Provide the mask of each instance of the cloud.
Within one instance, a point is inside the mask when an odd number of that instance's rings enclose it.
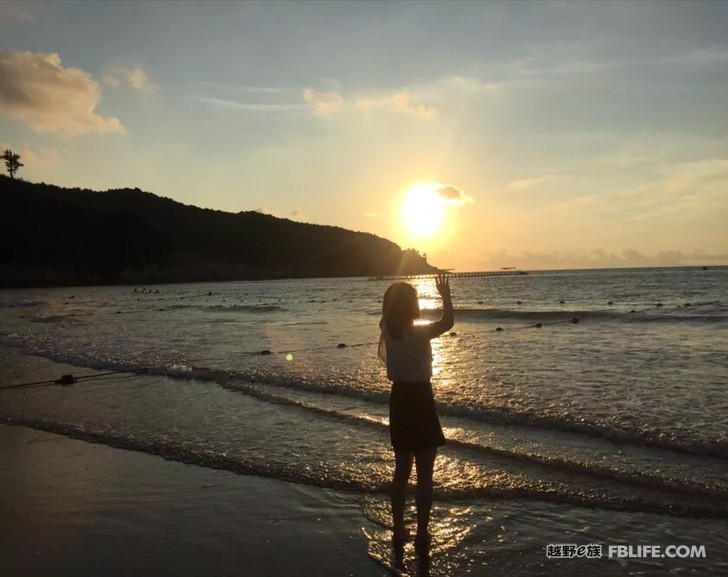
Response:
[[[411,100],[411,94],[407,91],[402,89],[389,94],[381,96],[356,98],[354,104],[356,109],[363,113],[368,114],[375,110],[386,110],[392,112],[404,113],[422,119],[429,119],[434,118],[437,114],[437,109],[422,103],[413,103]]]
[[[70,136],[88,133],[124,133],[125,129],[118,118],[101,116],[94,111],[101,99],[100,87],[90,74],[78,68],[64,68],[57,53],[34,53],[25,51],[7,52],[0,51],[0,113],[25,123],[38,132],[55,132]]]
[[[192,101],[213,106],[220,109],[237,110],[252,112],[270,113],[296,111],[305,109],[305,105],[298,103],[280,103],[258,102],[247,102],[209,96],[204,96],[190,95],[185,98]]]
[[[521,192],[535,188],[536,188],[546,183],[552,182],[560,177],[559,176],[548,174],[532,178],[515,180],[510,182],[506,185],[506,191],[515,192]]]
[[[432,118],[436,115],[436,109],[428,105],[411,103],[410,98],[410,94],[404,90],[397,90],[391,97],[393,109],[398,112],[403,112],[419,118],[427,119]]]
[[[304,88],[302,94],[303,99],[313,108],[315,115],[323,117],[329,118],[340,112],[343,106],[344,98],[337,92],[317,92],[308,88]]]
[[[683,163],[678,165],[667,181],[669,189],[675,191],[680,191],[700,185],[704,184],[728,181],[728,158],[711,158],[703,160]]]
[[[679,266],[721,265],[728,263],[728,254],[710,254],[697,250],[691,253],[684,253],[678,250],[665,250],[652,254],[644,254],[632,248],[626,248],[617,253],[609,253],[601,249],[595,249],[587,252],[571,253],[562,253],[558,251],[541,252],[523,251],[517,254],[510,254],[506,250],[482,254],[483,264],[486,268],[499,268],[505,266],[512,266],[523,269],[623,268],[634,267]]]
[[[102,76],[102,81],[106,84],[114,88],[118,88],[120,84],[120,81],[117,77],[109,75],[106,75]]]
[[[113,88],[117,88],[123,83],[135,90],[145,93],[152,93],[158,90],[158,85],[151,83],[145,72],[139,67],[130,68],[117,66],[102,76],[102,81]]]
[[[26,166],[23,168],[31,168],[35,169],[56,166],[60,164],[60,157],[52,149],[45,147],[39,147],[34,149],[27,145],[23,145],[19,147],[11,145],[5,142],[0,142],[0,150],[10,149],[21,156],[21,161]]]
[[[460,189],[452,185],[441,185],[441,184],[434,187],[435,193],[442,198],[449,204],[453,206],[464,206],[462,205],[473,203],[474,199],[466,194]]]
[[[419,102],[414,101],[410,92],[404,89],[400,89],[393,92],[369,96],[355,96],[347,98],[342,94],[340,84],[336,83],[335,90],[323,91],[315,91],[309,88],[304,88],[302,94],[304,101],[313,108],[314,114],[321,117],[330,118],[348,108],[350,111],[353,104],[353,109],[364,114],[369,114],[375,111],[385,111],[404,114],[421,119],[431,119],[437,116],[438,111],[435,107]],[[333,81],[328,81],[328,85],[334,85]]]
[[[21,2],[5,1],[0,3],[0,22],[7,21],[16,21],[20,20],[27,21],[34,19],[36,11],[36,6],[27,2]]]
[[[366,210],[365,215],[367,218],[380,218],[380,215],[377,213],[373,211],[367,211]]]

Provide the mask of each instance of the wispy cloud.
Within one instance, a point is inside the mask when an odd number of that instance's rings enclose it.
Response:
[[[34,19],[37,9],[37,5],[24,1],[6,1],[0,2],[0,22],[7,21],[29,21]]]
[[[159,87],[150,81],[147,75],[141,67],[132,67],[114,66],[107,70],[102,77],[102,81],[106,84],[114,88],[118,88],[123,84],[128,86],[137,91],[145,93],[153,93],[157,91]]]
[[[59,165],[61,160],[58,154],[50,148],[46,147],[31,147],[26,144],[19,146],[14,146],[7,142],[0,142],[0,150],[12,149],[13,151],[21,156],[21,160],[24,164],[26,169],[32,168],[39,169],[53,167]]]
[[[667,184],[671,190],[678,191],[685,190],[694,187],[711,183],[721,183],[728,186],[728,158],[711,158],[698,161],[688,162],[682,163],[675,167],[674,172],[667,178]]]
[[[380,96],[359,98],[355,99],[354,104],[356,109],[366,114],[370,113],[377,110],[386,110],[392,112],[404,113],[420,119],[429,119],[434,118],[437,114],[437,108],[422,103],[413,102],[411,95],[407,90],[401,89],[386,95]]]
[[[332,91],[326,92],[317,92],[309,88],[304,88],[302,92],[303,100],[311,106],[315,115],[326,118],[330,118],[340,112],[343,106],[344,99],[340,93]]]
[[[521,192],[540,187],[545,184],[553,182],[561,178],[561,175],[553,174],[547,174],[536,177],[514,180],[507,183],[505,190],[511,192]]]
[[[720,265],[728,263],[728,254],[708,253],[701,251],[685,252],[678,250],[663,250],[649,255],[632,248],[626,248],[616,252],[610,252],[600,249],[578,252],[544,251],[523,251],[519,253],[510,253],[504,250],[480,254],[483,268],[499,268],[505,266],[512,266],[522,269],[559,269],[588,268],[606,268],[672,266]]]
[[[252,112],[270,113],[290,111],[298,111],[306,109],[305,105],[297,103],[250,102],[233,100],[211,96],[187,95],[186,99],[192,101],[212,106],[223,109],[236,110]]]
[[[285,92],[299,91],[290,87],[249,85],[231,82],[209,81],[199,81],[191,84],[190,88],[200,92],[209,93],[213,93],[217,95],[226,94],[247,94],[251,93],[272,94],[279,94]]]
[[[125,129],[118,118],[99,115],[94,111],[101,99],[101,91],[99,85],[90,74],[78,68],[66,68],[62,66],[60,57],[57,53],[9,52],[0,52],[0,113],[25,123],[35,130],[41,132],[55,132],[70,136],[94,132],[99,133],[124,133]]]

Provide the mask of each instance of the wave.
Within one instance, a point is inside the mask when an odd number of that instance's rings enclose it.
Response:
[[[75,323],[79,322],[77,318],[73,315],[64,315],[60,314],[54,315],[38,314],[30,319],[30,322],[37,323],[55,323],[66,322]]]
[[[46,304],[42,301],[28,300],[23,299],[25,300],[15,301],[5,305],[9,308],[19,307],[20,308],[31,308],[40,306]]]
[[[278,305],[269,304],[251,305],[240,305],[236,304],[232,305],[198,305],[176,304],[171,304],[159,309],[160,311],[181,310],[198,310],[212,312],[238,312],[261,313],[280,311],[285,311],[286,309]]]
[[[564,415],[551,415],[507,407],[468,406],[461,404],[443,404],[437,408],[440,415],[499,425],[514,425],[547,431],[565,432],[627,445],[640,446],[704,457],[728,458],[728,439],[684,439],[669,435],[662,431],[643,428],[630,428],[586,420],[578,416]],[[388,403],[388,391],[374,390],[367,391],[350,387],[344,384],[304,378],[299,376],[275,375],[255,370],[235,371],[207,367],[176,364],[153,366],[130,362],[90,359],[79,355],[55,353],[30,348],[21,340],[0,334],[0,342],[20,349],[27,354],[47,358],[56,362],[89,368],[102,371],[121,371],[144,375],[197,380],[216,383],[227,388],[237,382],[238,386],[258,384],[295,391],[302,391],[355,399],[382,405]]]
[[[648,322],[728,322],[728,307],[715,307],[709,308],[683,307],[652,307],[648,309],[632,309],[625,311],[598,309],[519,310],[506,308],[457,308],[456,313],[458,321],[471,321],[476,322],[481,320],[524,321],[543,322],[579,322],[592,320],[603,321]]]
[[[364,494],[387,494],[389,490],[389,479],[378,479],[371,476],[361,478],[332,474],[318,475],[315,467],[295,467],[287,465],[229,456],[209,449],[192,447],[166,439],[151,440],[103,431],[97,431],[77,424],[56,422],[42,419],[20,418],[0,414],[0,424],[24,426],[90,442],[94,442],[121,449],[138,451],[197,466],[271,478],[330,489],[342,490]],[[485,487],[438,487],[438,496],[443,499],[457,501],[479,498],[523,499],[632,512],[662,513],[682,517],[713,518],[728,518],[728,504],[714,500],[709,505],[700,502],[668,501],[663,494],[653,500],[642,497],[623,497],[601,493],[597,494],[575,490],[540,488],[538,484],[530,486],[506,487],[491,486]]]
[[[728,486],[708,486],[690,481],[666,477],[643,472],[625,471],[591,463],[588,464],[571,460],[503,449],[472,442],[449,438],[447,442],[448,447],[468,450],[517,461],[559,472],[573,473],[657,489],[663,489],[693,495],[728,498]],[[302,401],[269,393],[254,386],[231,383],[223,385],[227,389],[235,390],[265,401],[295,407],[330,418],[380,430],[387,430],[389,425],[373,419],[321,407]]]

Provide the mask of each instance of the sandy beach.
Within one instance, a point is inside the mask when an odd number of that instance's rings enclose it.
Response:
[[[382,573],[366,556],[367,544],[361,533],[361,516],[354,501],[346,495],[274,480],[197,467],[138,452],[121,450],[23,427],[0,425],[0,454],[4,455],[0,476],[0,572],[5,577],[58,575],[95,576],[153,575],[157,576],[326,575],[376,576]]]

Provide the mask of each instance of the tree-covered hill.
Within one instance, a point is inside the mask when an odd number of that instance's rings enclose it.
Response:
[[[336,227],[300,223],[255,212],[229,213],[190,206],[137,189],[122,189],[100,192],[27,182],[0,175],[0,286],[30,286],[240,280],[246,279],[417,274],[437,271],[414,251],[402,251],[396,244],[371,234],[351,231]]]

